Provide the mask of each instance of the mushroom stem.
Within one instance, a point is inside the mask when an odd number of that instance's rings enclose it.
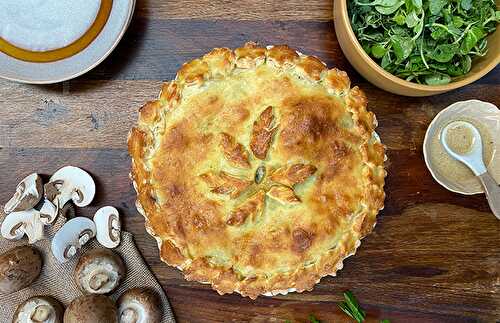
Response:
[[[45,322],[51,315],[51,310],[50,306],[46,305],[38,305],[34,310],[30,318],[34,322]]]
[[[107,283],[110,281],[110,277],[105,273],[103,272],[99,272],[90,277],[89,282],[89,287],[95,291],[99,290],[102,287]]]

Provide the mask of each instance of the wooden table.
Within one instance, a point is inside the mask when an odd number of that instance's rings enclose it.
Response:
[[[69,164],[87,169],[96,178],[98,194],[92,207],[78,210],[79,214],[92,214],[99,206],[115,205],[123,215],[126,230],[133,232],[140,250],[167,292],[179,322],[283,322],[287,319],[303,323],[311,312],[324,322],[350,322],[336,307],[344,290],[350,289],[357,295],[371,319],[390,318],[392,322],[494,322],[500,319],[500,222],[490,213],[483,195],[468,197],[451,193],[435,182],[425,167],[421,148],[425,130],[436,113],[455,101],[475,98],[500,105],[500,71],[498,67],[481,80],[458,91],[428,98],[408,98],[389,94],[372,86],[355,72],[341,52],[334,31],[331,0],[240,1],[188,0],[138,0],[135,16],[127,33],[113,54],[94,70],[77,79],[51,86],[31,86],[0,80],[0,202],[5,203],[19,180],[31,172],[50,174],[60,167]],[[220,296],[205,285],[185,281],[178,270],[168,267],[159,260],[156,243],[144,230],[143,219],[134,208],[135,194],[128,177],[130,162],[126,148],[127,133],[136,120],[138,107],[157,96],[162,80],[170,80],[183,62],[199,56],[216,46],[238,47],[249,39],[264,44],[287,44],[305,53],[317,55],[329,65],[347,71],[353,82],[365,91],[369,99],[369,108],[376,113],[380,125],[378,131],[388,150],[386,191],[387,200],[374,232],[364,240],[356,255],[348,259],[337,277],[324,278],[312,292],[270,298],[261,297],[254,301],[235,295]]]

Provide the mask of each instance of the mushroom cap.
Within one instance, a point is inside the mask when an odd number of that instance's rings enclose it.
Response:
[[[34,209],[33,209],[9,213],[5,218],[0,229],[0,232],[3,237],[10,240],[19,240],[26,234],[28,237],[30,245],[31,244],[43,238],[43,227],[44,225],[40,218],[40,212]]]
[[[34,296],[29,298],[18,306],[13,317],[12,323],[50,323],[63,323],[63,319],[64,307],[59,301],[52,297],[48,296]]]
[[[16,191],[12,197],[4,206],[4,212],[8,214],[15,211],[21,211],[30,209],[34,207],[40,200],[43,194],[43,186],[42,181],[40,177],[37,173],[33,173],[24,178],[16,187]]]
[[[59,202],[59,206],[65,205],[69,200],[73,200],[76,206],[84,207],[90,204],[95,195],[95,183],[91,176],[85,170],[72,166],[65,166],[54,173],[51,177],[48,183],[55,183],[59,193],[56,197]]]
[[[51,249],[54,256],[61,263],[65,262],[75,255],[80,248],[92,238],[95,237],[96,229],[94,222],[86,217],[75,217],[64,224],[54,236],[51,243]]]
[[[64,314],[64,323],[117,323],[117,310],[113,301],[108,297],[104,295],[94,294],[87,294],[79,297],[72,301],[70,305],[67,308]]]
[[[138,323],[159,322],[161,321],[162,311],[161,305],[159,299],[152,290],[145,288],[133,288],[124,292],[119,298],[117,302],[119,322],[122,323]]]
[[[120,242],[121,238],[121,225],[120,220],[119,213],[117,209],[111,206],[106,206],[97,210],[93,218],[96,225],[97,232],[96,237],[99,243],[103,246],[107,248],[114,248],[118,246]]]
[[[121,257],[111,250],[102,248],[92,249],[81,256],[75,269],[74,278],[78,286],[83,293],[98,294],[106,294],[115,290],[119,285],[126,273],[126,267]]]
[[[30,246],[18,246],[0,255],[0,293],[7,294],[20,290],[30,285],[37,279],[40,274],[42,266],[42,258],[38,250],[33,248]]]

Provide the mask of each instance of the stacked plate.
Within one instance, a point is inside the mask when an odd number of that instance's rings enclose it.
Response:
[[[46,84],[59,82],[74,78],[89,71],[100,63],[110,54],[120,41],[126,30],[132,18],[135,6],[135,0],[118,1],[107,0],[100,0],[101,8],[107,1],[107,5],[111,7],[104,25],[95,38],[92,39],[88,45],[75,54],[68,57],[47,62],[39,62],[15,58],[14,55],[10,55],[6,54],[9,44],[4,40],[0,33],[0,77],[20,82],[38,84]],[[3,33],[8,35],[9,29],[4,26]],[[21,30],[23,26],[22,22],[18,24]],[[18,41],[26,40],[20,36]],[[71,16],[71,12],[68,12],[68,16]]]

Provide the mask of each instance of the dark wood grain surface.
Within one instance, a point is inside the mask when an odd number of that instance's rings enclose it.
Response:
[[[478,82],[457,91],[428,98],[408,98],[389,94],[372,86],[355,72],[341,52],[334,32],[331,0],[289,1],[138,0],[135,16],[123,40],[111,56],[95,69],[80,78],[52,86],[32,86],[0,80],[0,204],[7,200],[21,178],[33,171],[48,175],[68,163],[90,171],[97,181],[98,195],[91,207],[79,211],[83,215],[91,215],[99,206],[116,205],[123,215],[126,230],[133,232],[140,250],[167,292],[179,322],[284,322],[287,318],[293,322],[305,322],[311,312],[324,322],[351,322],[335,307],[345,289],[350,289],[358,296],[369,315],[369,322],[388,317],[393,322],[498,322],[500,318],[500,223],[490,212],[483,195],[465,197],[449,192],[435,182],[425,167],[421,147],[426,128],[436,113],[455,101],[475,98],[500,105],[500,70],[499,66]],[[369,108],[376,113],[379,123],[378,132],[388,149],[387,201],[374,232],[364,240],[356,255],[348,259],[337,277],[323,278],[312,292],[273,297],[261,297],[254,301],[235,295],[220,296],[205,285],[185,281],[177,270],[167,266],[159,260],[155,241],[145,233],[143,220],[134,207],[135,194],[128,178],[130,162],[126,149],[126,135],[136,119],[138,107],[157,96],[161,81],[171,79],[184,61],[197,57],[214,47],[237,47],[249,40],[271,45],[285,43],[306,53],[316,55],[329,64],[347,71],[353,82],[365,91],[369,99]]]

